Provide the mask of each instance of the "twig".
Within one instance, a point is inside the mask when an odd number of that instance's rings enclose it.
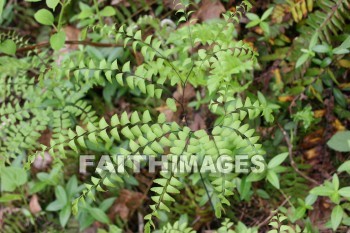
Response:
[[[295,171],[296,172],[304,178],[313,183],[317,185],[319,185],[319,182],[313,179],[305,174],[301,171],[300,171],[295,162],[293,158],[293,146],[290,140],[290,138],[286,131],[283,128],[279,123],[278,126],[282,132],[284,136],[284,138],[286,142],[288,147],[289,157],[291,165]]]
[[[138,217],[138,231],[139,233],[143,233],[144,225],[144,219],[142,214],[138,211],[137,215]]]
[[[273,216],[277,213],[279,208],[283,206],[288,202],[291,197],[292,196],[290,196],[286,198],[275,210],[271,211],[270,215],[266,218],[263,222],[259,223],[257,227],[259,228],[267,224]]]

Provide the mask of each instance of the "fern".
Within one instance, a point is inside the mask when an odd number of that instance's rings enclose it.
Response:
[[[61,61],[61,68],[56,64],[45,65],[40,71],[38,78],[34,83],[32,92],[38,94],[46,90],[37,100],[21,95],[26,100],[24,106],[15,107],[11,104],[1,105],[2,112],[13,122],[2,137],[12,137],[4,142],[3,151],[18,147],[14,153],[19,153],[24,149],[37,152],[30,155],[26,167],[29,168],[36,158],[46,152],[53,156],[58,164],[69,154],[79,154],[98,146],[102,151],[118,153],[106,164],[107,169],[96,169],[96,173],[81,194],[72,204],[75,215],[87,198],[94,200],[96,193],[119,187],[132,172],[133,165],[131,161],[132,156],[146,155],[156,157],[165,153],[176,166],[182,156],[196,156],[202,164],[204,158],[209,158],[216,163],[221,155],[228,155],[234,162],[238,155],[246,154],[250,158],[256,155],[264,155],[265,153],[253,128],[251,122],[263,116],[268,123],[274,120],[272,113],[278,106],[268,102],[259,91],[258,96],[244,97],[240,95],[253,81],[253,70],[257,65],[257,53],[245,42],[234,38],[234,23],[239,21],[242,14],[252,6],[244,0],[234,13],[226,13],[223,20],[183,27],[175,31],[164,31],[168,39],[164,40],[152,35],[144,36],[141,30],[132,26],[92,26],[91,30],[115,42],[142,54],[144,63],[136,65],[131,61],[123,62],[119,60],[98,59],[85,55],[84,49]],[[183,191],[184,183],[189,183],[200,190],[201,205],[210,203],[217,218],[221,217],[226,207],[230,205],[230,199],[234,194],[239,173],[219,174],[214,172],[182,173],[175,171],[163,172],[154,181],[155,185],[151,188],[153,205],[150,206],[150,213],[145,216],[145,231],[150,232],[156,225],[154,221],[163,211],[170,212],[176,197]],[[185,119],[168,123],[164,114],[159,114],[155,119],[149,111],[124,112],[112,116],[110,120],[103,117],[98,117],[91,104],[83,99],[87,92],[95,87],[102,87],[114,83],[146,98],[163,100],[173,112],[180,111]],[[193,131],[189,128],[186,104],[183,97],[179,99],[170,96],[170,89],[181,87],[183,91],[190,84],[209,95],[208,110],[218,119],[208,128]],[[36,150],[35,143],[39,136],[39,132],[47,128],[53,132],[49,145],[41,145],[41,150]],[[192,232],[183,223],[165,226],[165,231],[178,230]],[[186,7],[177,12],[180,18],[178,22],[188,22],[192,12],[187,12]],[[127,158],[125,171],[118,173],[113,173],[122,165],[118,163],[119,155]],[[20,135],[12,133],[19,128],[23,128]],[[27,85],[24,81],[21,90]],[[26,148],[21,147],[23,141]]]
[[[292,227],[286,224],[287,220],[287,217],[282,214],[278,213],[270,220],[269,226],[270,225],[272,228],[273,229],[267,232],[271,233],[282,232],[288,233],[292,233],[305,232],[305,233],[309,232],[308,230],[304,230],[302,231],[300,227],[297,225],[294,227]]]
[[[162,228],[162,232],[167,233],[174,233],[179,232],[188,233],[192,233],[196,232],[191,228],[189,226],[188,228],[186,223],[184,223],[180,225],[179,222],[176,222],[172,225],[169,223],[165,226]]]
[[[348,15],[349,5],[349,1],[345,0],[327,0],[325,1],[318,1],[317,3],[321,10],[317,10],[312,15],[311,13],[306,21],[307,27],[302,27],[301,30],[304,38],[311,38],[312,34],[317,34],[321,41],[330,43],[332,35],[338,35],[338,32],[344,30],[345,23],[349,16]],[[329,10],[326,12],[325,10]]]

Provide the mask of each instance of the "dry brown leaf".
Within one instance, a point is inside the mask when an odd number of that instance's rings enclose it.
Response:
[[[181,101],[183,97],[183,102],[186,103],[191,100],[191,99],[195,97],[196,94],[194,89],[192,85],[188,84],[187,84],[185,88],[185,89],[183,92],[182,86],[178,86],[177,90],[174,92],[173,97],[180,101]],[[184,98],[183,96],[182,98],[183,93],[184,92]]]
[[[225,12],[225,8],[224,7],[220,1],[219,1],[206,0],[202,1],[202,4],[198,11],[196,13],[194,18],[198,18],[199,20],[204,21],[217,18],[220,18],[221,14]]]
[[[346,130],[346,127],[337,119],[335,119],[335,120],[332,124],[333,127],[338,131],[342,131]]]
[[[196,131],[201,129],[205,129],[206,127],[205,121],[204,120],[199,113],[195,113],[193,122],[189,126],[191,130]]]
[[[45,170],[52,162],[52,156],[48,153],[46,152],[45,151],[43,156],[39,155],[38,157],[37,155],[34,161],[33,166],[36,169],[41,170]]]
[[[325,109],[321,109],[319,110],[315,110],[314,113],[314,117],[317,118],[323,118],[321,117],[325,116],[326,110]]]
[[[33,195],[31,198],[29,205],[29,209],[32,214],[36,214],[40,212],[42,210],[38,200],[38,196],[37,195]]]
[[[70,26],[67,26],[63,28],[64,33],[65,31],[66,37],[66,41],[78,41],[79,39],[80,30],[74,27]],[[75,44],[65,44],[65,46],[59,50],[60,54],[60,55],[57,60],[57,64],[60,65],[63,59],[65,54],[73,50],[77,50],[78,48],[78,44],[74,45]]]
[[[318,130],[311,133],[304,137],[302,143],[301,142],[301,147],[304,149],[308,149],[312,148],[321,144],[323,140],[324,129],[322,128]]]
[[[280,102],[290,102],[295,98],[292,96],[288,95],[286,96],[279,96],[278,99]]]
[[[316,147],[315,147],[311,149],[307,150],[303,152],[304,156],[307,160],[311,160],[317,158],[320,154],[321,156],[322,151],[322,147],[320,146]]]
[[[66,35],[66,40],[70,40],[75,41],[79,40],[80,30],[74,27],[70,26],[67,26],[63,28],[64,31]],[[72,49],[78,49],[78,45],[67,45],[66,44],[67,48]]]
[[[115,215],[119,215],[123,220],[128,220],[130,214],[134,211],[142,204],[144,197],[143,193],[131,191],[126,189],[122,189],[119,196],[116,200],[111,210],[109,216],[110,214],[111,219],[115,219]]]
[[[153,179],[154,180],[157,173],[151,173],[146,169],[142,169],[140,173],[137,173],[135,177],[137,180],[139,184],[138,187],[139,190],[146,195],[151,187],[153,183]]]

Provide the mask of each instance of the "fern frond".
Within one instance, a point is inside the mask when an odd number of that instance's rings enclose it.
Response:
[[[313,34],[317,33],[320,39],[325,42],[331,43],[331,39],[332,35],[338,35],[338,32],[344,30],[346,22],[349,18],[349,8],[350,2],[347,0],[327,0],[323,1],[318,1],[317,3],[321,10],[318,10],[308,16],[306,23],[309,26],[300,28],[304,38],[310,38]]]
[[[185,223],[180,224],[178,221],[173,224],[173,225],[169,223],[162,228],[162,232],[167,233],[195,233],[195,229],[194,231],[191,227],[187,227],[187,224]]]

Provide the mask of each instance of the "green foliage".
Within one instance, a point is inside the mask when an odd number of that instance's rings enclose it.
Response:
[[[1,175],[0,180],[1,178],[1,191],[4,192],[10,192],[14,191],[17,187],[21,187],[23,185],[27,182],[27,175],[25,171],[21,168],[15,167],[6,167],[2,166],[1,168],[0,166]]]
[[[332,203],[332,211],[325,226],[335,231],[349,225],[349,181],[337,175],[343,172],[350,173],[350,161],[342,162],[331,180],[311,189],[309,182],[319,183],[309,176],[317,167],[308,165],[308,153],[325,148],[319,137],[307,138],[317,127],[322,128],[322,138],[331,138],[327,144],[331,149],[342,152],[349,152],[348,109],[348,84],[345,77],[349,64],[350,36],[345,24],[348,19],[348,0],[314,1],[310,0],[292,1],[277,0],[254,8],[246,1],[224,13],[222,19],[194,21],[209,2],[198,5],[181,2],[169,10],[167,4],[129,1],[114,6],[98,1],[66,1],[48,0],[36,6],[28,13],[38,31],[37,38],[22,37],[18,32],[0,32],[0,174],[2,195],[0,201],[8,207],[23,206],[17,215],[25,219],[12,217],[3,224],[6,231],[24,231],[20,225],[31,226],[26,230],[47,230],[37,226],[43,218],[56,231],[83,231],[93,224],[100,227],[97,232],[119,232],[135,230],[131,223],[136,212],[146,232],[192,232],[215,227],[217,232],[250,232],[267,231],[270,217],[269,232],[313,232],[314,227],[307,216],[315,207],[318,196],[327,197]],[[157,158],[165,154],[173,164],[178,164],[181,156],[198,158],[202,167],[206,162],[216,164],[222,154],[239,165],[239,155],[248,155],[249,159],[258,157],[264,171],[218,173],[212,170],[179,172],[175,170],[155,172],[151,178],[146,173],[135,174],[132,159],[143,155]],[[97,160],[108,154],[113,155],[101,166],[76,175],[80,155],[95,154]],[[33,203],[28,204],[25,195],[40,197],[40,210],[33,212]],[[68,24],[76,26],[80,31],[79,40],[73,40]],[[340,163],[347,158],[339,155],[324,172],[332,171],[333,163]],[[131,193],[125,201],[122,194],[125,190],[139,194],[136,202]],[[4,7],[0,2],[0,15],[7,12],[12,3]],[[271,208],[282,213],[271,218]],[[298,220],[305,227],[304,231],[294,223]],[[265,219],[260,216],[269,218],[253,224],[252,219]],[[125,168],[118,160],[126,157]],[[243,167],[253,166],[254,162],[248,161]],[[147,169],[147,164],[141,163],[141,169]],[[18,23],[9,18],[9,23]],[[340,131],[331,136],[332,131]],[[324,119],[320,111],[328,118]]]
[[[287,233],[306,232],[304,233],[309,232],[306,230],[302,231],[298,225],[294,227],[290,226],[286,224],[288,218],[282,214],[278,213],[270,220],[269,226],[270,225],[273,229],[267,232],[272,233],[280,232]]]
[[[350,131],[340,131],[333,135],[333,136],[327,143],[328,146],[334,150],[344,152],[349,152],[350,150]]]
[[[331,202],[335,204],[334,208],[332,210],[330,221],[330,226],[335,232],[337,229],[340,225],[342,221],[347,222],[349,217],[345,214],[344,209],[344,208],[347,209],[349,199],[350,195],[350,187],[344,187],[340,188],[339,179],[338,175],[334,174],[332,178],[332,181],[326,181],[323,185],[313,188],[310,192],[310,194],[328,197],[331,201]],[[342,197],[343,198],[347,201],[342,203],[341,202]]]

